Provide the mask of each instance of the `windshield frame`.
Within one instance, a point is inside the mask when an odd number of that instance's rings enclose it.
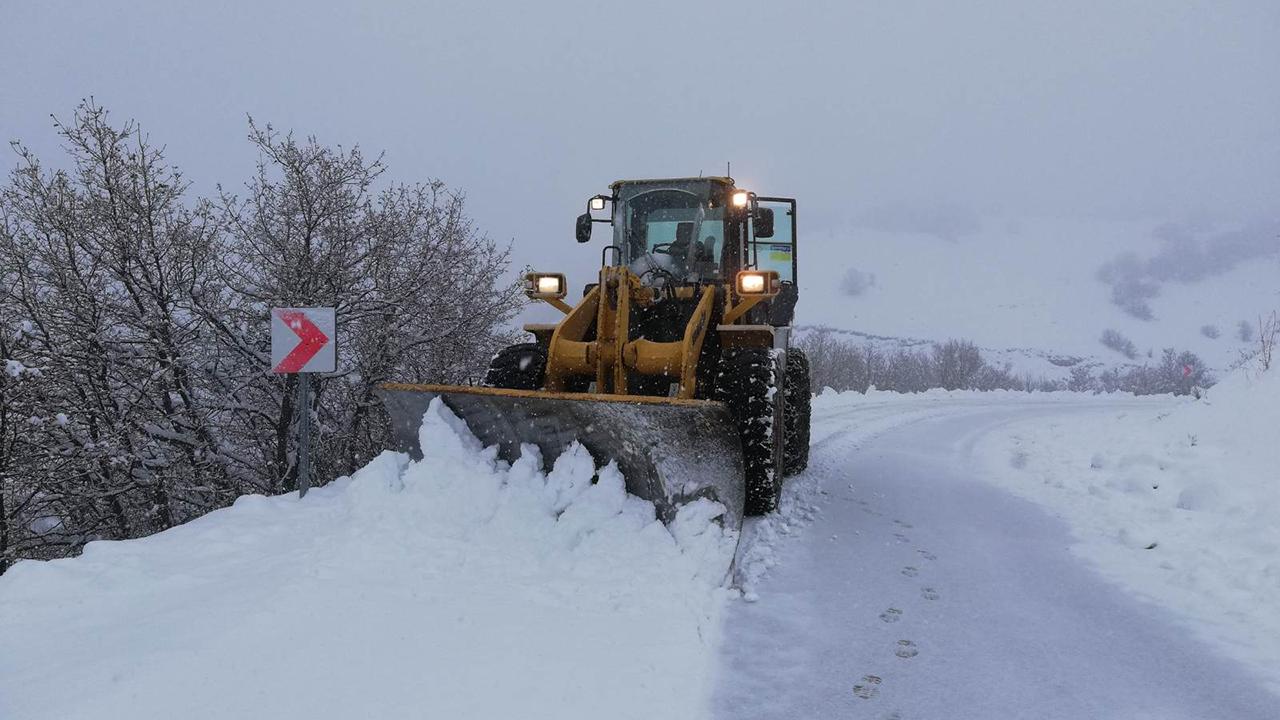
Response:
[[[690,179],[623,183],[616,187],[613,219],[614,243],[621,251],[620,263],[638,271],[649,273],[657,269],[680,280],[720,279],[726,258],[731,249],[729,234],[733,219],[727,201],[728,187],[708,179]],[[654,248],[678,243],[681,235],[699,243],[709,240],[713,259],[701,262],[691,259],[688,249],[683,253],[653,253]],[[649,235],[649,228],[656,226],[645,222],[642,230],[636,225],[642,214],[666,216],[657,221],[671,230],[656,237]]]

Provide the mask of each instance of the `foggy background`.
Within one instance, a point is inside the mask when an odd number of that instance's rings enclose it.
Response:
[[[1135,294],[1139,313],[1146,287],[1186,275],[1159,262],[1162,249],[1188,243],[1186,228],[1206,228],[1207,241],[1246,226],[1258,230],[1221,253],[1197,246],[1198,256],[1228,268],[1278,249],[1273,231],[1280,181],[1280,3],[1186,3],[816,3],[562,2],[501,4],[213,2],[41,3],[0,1],[0,137],[22,140],[50,162],[60,160],[49,113],[68,119],[79,99],[92,95],[120,120],[135,117],[193,182],[196,193],[212,193],[216,182],[237,189],[253,170],[245,116],[324,141],[385,151],[392,180],[440,179],[467,194],[469,211],[490,237],[514,243],[515,265],[568,271],[575,286],[591,278],[607,227],[585,249],[573,243],[571,225],[587,198],[620,177],[721,174],[730,160],[740,187],[801,199],[801,273],[826,251],[844,253],[826,287],[804,287],[799,320],[840,321],[814,307],[814,295],[848,298],[887,284],[879,269],[858,263],[860,245],[907,232],[981,248],[997,217],[1004,232],[1012,216],[1128,224],[1137,230],[1089,250],[1098,293]],[[857,293],[841,292],[845,267],[861,267]],[[1060,236],[1020,232],[1018,243],[1063,243]]]

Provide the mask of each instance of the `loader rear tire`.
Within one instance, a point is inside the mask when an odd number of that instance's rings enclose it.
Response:
[[[787,350],[785,393],[785,473],[788,477],[799,473],[807,468],[809,455],[811,416],[811,395],[810,366],[806,354],[801,350],[793,348]]]
[[[492,359],[482,385],[489,387],[524,390],[539,390],[543,384],[547,357],[546,352],[538,343],[521,343],[504,348]]]
[[[779,444],[782,439],[782,423],[775,422],[782,395],[778,386],[781,379],[778,366],[770,349],[728,349],[722,353],[715,384],[715,398],[728,406],[738,428],[743,454],[745,481],[745,515],[762,515],[776,510],[781,493],[782,475],[777,466]]]

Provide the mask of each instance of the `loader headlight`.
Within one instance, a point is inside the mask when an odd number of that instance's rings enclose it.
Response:
[[[532,299],[563,299],[567,293],[567,283],[564,275],[557,273],[542,273],[535,272],[525,275],[525,294]]]
[[[605,210],[607,197],[602,195],[598,195],[591,198],[589,202],[589,208],[594,211]]]
[[[749,194],[745,191],[738,191],[732,194],[732,204],[738,208],[746,208],[749,202]]]
[[[743,296],[760,295],[772,295],[778,293],[779,279],[777,271],[756,271],[742,271],[737,274],[736,281],[736,287],[738,294]]]

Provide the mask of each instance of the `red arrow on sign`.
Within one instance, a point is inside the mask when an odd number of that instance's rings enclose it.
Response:
[[[277,373],[298,373],[329,341],[329,337],[307,318],[304,312],[277,310],[277,315],[291,331],[299,337],[300,341],[274,369]]]

